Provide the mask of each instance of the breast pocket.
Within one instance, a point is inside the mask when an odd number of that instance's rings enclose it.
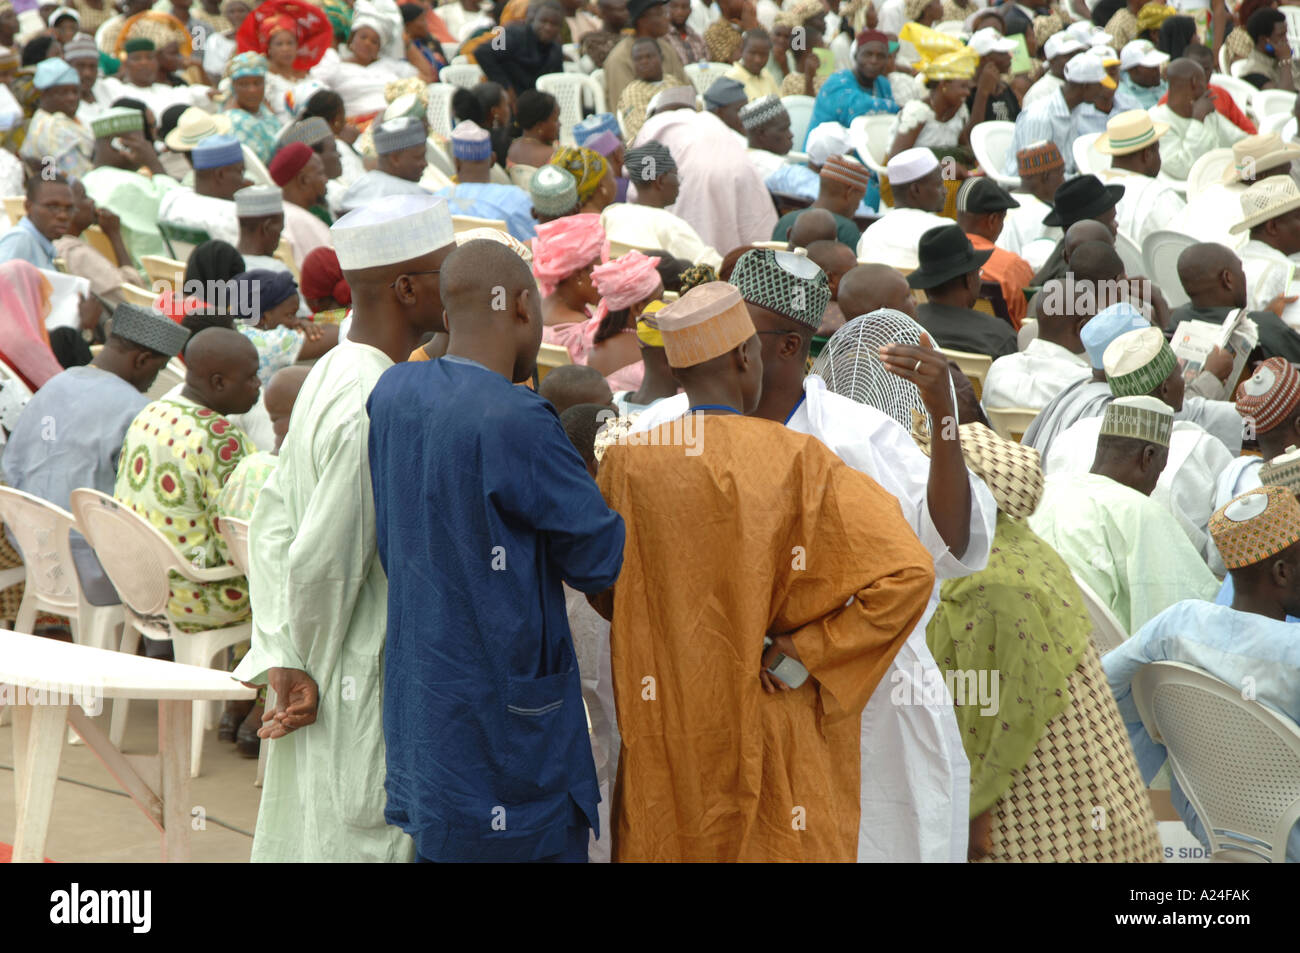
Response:
[[[534,678],[509,678],[505,701],[505,718],[506,734],[503,797],[512,802],[527,802],[569,790],[569,751],[573,746],[575,719],[581,708],[577,691],[572,691],[577,679],[575,671]]]

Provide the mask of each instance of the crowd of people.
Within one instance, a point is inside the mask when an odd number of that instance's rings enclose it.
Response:
[[[71,0],[63,6],[0,0],[0,322],[0,476],[5,486],[63,508],[80,486],[111,495],[154,527],[197,570],[234,567],[222,521],[248,523],[247,571],[204,582],[172,573],[167,613],[177,636],[251,622],[251,637],[226,659],[233,678],[268,691],[223,711],[217,739],[267,763],[251,858],[266,861],[1159,861],[1165,855],[1150,794],[1163,788],[1190,833],[1209,844],[1207,829],[1140,714],[1133,681],[1158,660],[1192,664],[1294,722],[1300,713],[1300,425],[1300,138],[1287,19],[1272,0],[989,4],[982,0],[458,0],[448,3],[308,0]],[[122,601],[90,543],[73,534],[76,580],[92,606]],[[588,76],[577,106],[546,76]],[[23,564],[10,533],[0,537],[0,567]],[[0,594],[0,618],[15,618],[22,584]],[[1141,253],[1175,240],[1176,267]],[[172,646],[146,638],[140,652],[166,659]],[[1189,357],[1191,327],[1211,342]],[[1098,641],[1107,618],[1123,641]]]

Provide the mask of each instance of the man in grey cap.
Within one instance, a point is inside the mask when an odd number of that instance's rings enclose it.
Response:
[[[743,84],[734,79],[723,77],[714,81],[704,94],[705,109],[721,120],[727,127],[743,137],[746,131],[739,117],[740,109],[745,106],[748,100]]]
[[[378,168],[366,172],[355,181],[342,196],[340,204],[345,212],[367,205],[379,197],[402,194],[431,194],[418,184],[427,165],[425,149],[427,134],[423,123],[411,117],[400,117],[382,123],[375,131],[373,137],[375,149],[378,156]]]
[[[190,332],[155,310],[124,303],[115,308],[106,344],[89,365],[69,368],[48,380],[25,407],[3,451],[3,477],[6,484],[67,509],[72,489],[87,486],[112,495],[120,452],[129,424],[150,401],[144,394],[170,359],[179,353]],[[79,534],[71,534],[72,555],[84,591],[92,605],[113,605],[120,601],[91,550]]]
[[[243,258],[246,272],[256,269],[287,272],[291,270],[286,263],[274,257],[284,226],[284,209],[281,189],[273,186],[250,186],[235,193],[234,199],[239,227],[239,240],[237,249]]]

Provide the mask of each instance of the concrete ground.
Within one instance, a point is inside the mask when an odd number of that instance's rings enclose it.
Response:
[[[64,743],[45,856],[57,862],[159,862],[162,841],[159,833],[87,746]],[[192,806],[202,808],[202,815],[191,822],[191,846],[193,862],[248,862],[261,791],[253,785],[257,761],[240,757],[233,744],[218,742],[215,728],[206,734],[202,774],[191,782]],[[12,844],[16,818],[14,797],[12,727],[0,727],[0,842]],[[157,703],[132,702],[122,750],[128,754],[152,754],[157,752]],[[112,701],[96,722],[107,734]]]

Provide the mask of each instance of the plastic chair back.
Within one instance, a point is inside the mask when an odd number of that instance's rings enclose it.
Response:
[[[1095,150],[1093,146],[1101,133],[1090,133],[1076,137],[1072,145],[1072,152],[1079,175],[1088,174],[1097,174],[1110,167],[1110,157]]]
[[[180,557],[162,534],[128,506],[97,490],[82,488],[72,491],[71,504],[77,528],[87,539],[122,601],[136,616],[164,616],[169,598],[169,570],[179,569]]]
[[[801,149],[805,143],[816,98],[805,95],[791,95],[781,97],[781,101],[790,117],[792,139],[795,149]]]
[[[466,89],[471,89],[486,78],[481,67],[476,64],[468,63],[453,63],[442,68],[439,74],[439,82],[453,86]]]
[[[247,521],[229,517],[222,517],[217,520],[217,531],[225,542],[232,561],[239,572],[247,576],[249,571],[249,539],[250,525]]]
[[[431,131],[444,139],[449,138],[452,132],[453,118],[451,107],[451,101],[458,87],[449,81],[428,85],[429,101],[426,114]],[[445,76],[454,67],[448,66],[443,69],[441,75]]]
[[[1111,610],[1092,589],[1075,575],[1074,578],[1082,594],[1093,624],[1092,636],[1094,645],[1100,655],[1120,646],[1129,637]]]
[[[995,432],[1005,439],[1015,442],[1019,442],[1030,425],[1040,412],[1038,408],[1008,407],[985,407],[984,411]]]
[[[1232,686],[1191,665],[1169,661],[1146,664],[1133,679],[1133,700],[1152,739],[1166,747],[1171,769],[1206,832],[1214,859],[1285,862],[1289,836],[1300,815],[1300,730],[1293,721],[1256,701],[1243,698],[1244,686]]]
[[[69,531],[76,527],[72,515],[61,508],[30,494],[0,485],[0,521],[7,525],[21,551],[26,571],[26,597],[34,595],[38,606],[52,612],[62,609],[75,619],[79,608],[80,587],[69,545]]]
[[[985,121],[972,127],[970,139],[971,147],[979,163],[980,167],[989,177],[1008,190],[1018,188],[1020,183],[1018,176],[1007,176],[1003,171],[1005,160],[1013,142],[1015,126],[1015,122],[997,121]]]
[[[1171,308],[1179,307],[1190,301],[1178,277],[1177,262],[1183,251],[1195,243],[1194,239],[1182,233],[1168,230],[1159,230],[1150,234],[1144,243],[1143,254],[1147,275],[1161,290]]]

